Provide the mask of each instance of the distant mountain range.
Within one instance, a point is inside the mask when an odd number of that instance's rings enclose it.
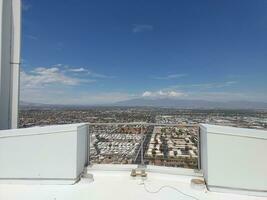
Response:
[[[39,107],[40,105],[40,107],[45,105],[47,104],[35,103],[23,101],[20,101],[19,105],[20,103],[20,106],[25,107],[31,106],[35,107]]]
[[[113,105],[120,106],[141,106],[162,107],[172,107],[184,109],[188,108],[189,109],[267,109],[267,103],[263,102],[259,102],[239,101],[219,102],[200,100],[187,100],[164,98],[166,99],[153,99],[137,98],[139,99],[135,99],[123,101],[116,103]]]
[[[158,107],[188,109],[262,109],[267,110],[267,103],[263,102],[238,101],[219,102],[202,100],[186,100],[166,98],[157,99],[137,98],[138,99],[134,99],[122,101],[112,104],[98,105],[57,105],[49,104],[33,103],[22,101],[20,102],[20,106],[25,107],[35,107],[50,108],[54,108],[61,107],[59,108],[68,107],[73,107],[77,108],[80,107],[85,108],[83,107],[102,106],[110,106],[133,107]]]

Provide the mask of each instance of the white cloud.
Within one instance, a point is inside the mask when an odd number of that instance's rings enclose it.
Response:
[[[147,98],[157,99],[162,98],[174,98],[188,100],[197,100],[216,101],[220,102],[233,101],[254,101],[267,102],[267,95],[264,93],[253,93],[253,91],[248,92],[244,93],[240,92],[234,92],[220,91],[222,92],[216,91],[176,91],[170,90],[168,91],[160,90],[155,92],[149,91],[145,91],[142,95],[142,97]]]
[[[66,70],[66,71],[70,72],[81,73],[85,74],[93,78],[103,78],[101,79],[108,78],[114,78],[114,76],[111,76],[103,74],[93,72],[87,69],[82,67],[78,68],[74,68],[74,67],[71,68],[67,66],[65,66]]]
[[[42,88],[50,86],[75,86],[79,85],[83,83],[89,83],[97,81],[95,79],[113,78],[113,76],[109,76],[89,71],[88,69],[81,67],[76,68],[61,64],[57,64],[49,67],[38,67],[31,71],[21,71],[21,87],[22,89],[33,88]],[[81,77],[81,76],[77,76],[77,73],[84,73],[81,75],[87,75],[82,78]]]
[[[167,80],[181,78],[187,76],[187,74],[170,74],[166,76],[160,76],[152,77],[155,79]]]
[[[82,67],[80,68],[72,68],[68,69],[68,71],[73,72],[88,72],[88,70]]]
[[[161,98],[175,98],[182,97],[186,96],[186,94],[182,92],[174,91],[166,91],[160,90],[158,91],[153,92],[151,91],[145,91],[142,95],[142,97],[146,97]]]
[[[80,85],[104,78],[109,77],[105,75],[94,73],[82,67],[70,67],[60,64],[49,67],[38,67],[31,71],[21,71],[21,100],[24,101],[40,103],[59,104],[75,104],[79,105],[100,104],[108,104],[141,97],[146,98],[155,99],[160,98],[193,99],[215,101],[242,100],[252,100],[266,101],[266,94],[253,94],[253,91],[245,93],[240,93],[232,91],[228,92],[225,87],[229,87],[237,83],[236,81],[229,81],[214,83],[203,83],[183,85],[176,86],[154,91],[148,90],[138,94],[134,94],[130,92],[117,92],[109,91],[105,92],[101,91],[95,92],[90,91],[87,87],[79,87]],[[87,79],[81,78],[85,74]],[[223,88],[223,91],[218,90],[218,88]],[[82,74],[76,74],[80,72]]]
[[[54,65],[55,67],[59,67],[63,66],[63,64],[59,63]]]
[[[232,86],[238,83],[237,81],[225,81],[227,82],[223,82],[213,83],[215,82],[209,83],[202,83],[190,84],[174,85],[171,86],[165,89],[185,89],[196,90],[194,89],[203,90],[207,90],[223,88]]]
[[[32,7],[32,5],[25,2],[25,1],[26,0],[22,1],[22,9],[23,11],[27,11],[31,9]]]
[[[38,40],[38,37],[33,35],[25,35],[25,37],[31,40]]]
[[[207,89],[212,88],[221,88],[231,86],[237,83],[237,81],[225,81],[227,82],[217,83],[209,83],[195,84],[189,85],[187,86],[198,87]]]
[[[267,98],[267,95],[263,93],[262,94],[250,92],[243,93],[241,92],[226,92],[228,91],[216,92],[211,91],[209,92],[189,92],[187,93],[187,97],[186,99],[200,100],[215,101],[220,101],[224,102],[231,101],[259,101],[266,102]]]
[[[146,91],[141,95],[144,97],[148,97],[152,96],[152,92],[148,91]]]
[[[57,64],[49,67],[40,67],[36,68],[31,71],[21,71],[20,77],[21,85],[21,100],[24,101],[40,103],[59,104],[106,104],[114,102],[126,100],[134,96],[128,93],[112,92],[108,92],[96,93],[88,92],[80,87],[83,84],[97,81],[93,78],[100,78],[109,77],[104,75],[91,72],[83,67],[78,68],[70,67],[61,64]],[[86,77],[81,78],[76,74],[80,72],[85,72]]]
[[[85,80],[71,77],[66,75],[57,67],[49,67],[47,68],[43,67],[39,67],[29,72],[22,71],[21,74],[21,85],[22,89],[29,88],[40,88],[44,87],[48,85],[59,85],[74,86],[79,84],[83,82],[90,82],[94,80]]]
[[[134,33],[145,32],[149,31],[153,31],[154,27],[152,25],[146,24],[133,24],[132,32]]]
[[[89,71],[88,70],[88,75],[94,78],[103,78],[101,79],[110,78],[115,78],[115,76],[111,76],[103,74],[96,73]]]
[[[170,91],[170,93],[169,91],[167,95],[170,97],[176,97],[185,96],[185,94],[180,92]]]

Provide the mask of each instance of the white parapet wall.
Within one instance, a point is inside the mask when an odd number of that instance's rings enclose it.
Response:
[[[201,124],[200,129],[200,150],[201,168],[203,171],[205,179],[208,189],[212,191],[233,192],[259,196],[267,196],[267,158],[266,154],[267,150],[267,131],[250,129],[228,127],[224,126]]]
[[[72,124],[70,125],[60,125],[19,129],[6,130],[0,131],[0,183],[25,183],[25,182],[41,184],[73,184],[78,181],[81,174],[84,170],[88,163],[88,134],[89,128],[88,124]]]

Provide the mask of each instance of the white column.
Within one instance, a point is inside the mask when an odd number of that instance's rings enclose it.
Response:
[[[20,50],[21,10],[21,0],[0,0],[0,129],[4,129],[17,128],[18,111],[19,91],[19,72],[20,54]]]

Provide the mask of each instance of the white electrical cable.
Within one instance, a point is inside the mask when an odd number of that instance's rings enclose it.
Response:
[[[148,189],[147,188],[145,183],[144,180],[143,180],[141,184],[143,184],[145,191],[149,193],[154,194],[158,193],[165,188],[168,188],[174,190],[179,193],[192,199],[196,200],[200,200],[200,199],[191,195],[187,194],[176,188],[172,186],[166,185],[161,186],[158,190],[152,191],[151,191]]]

